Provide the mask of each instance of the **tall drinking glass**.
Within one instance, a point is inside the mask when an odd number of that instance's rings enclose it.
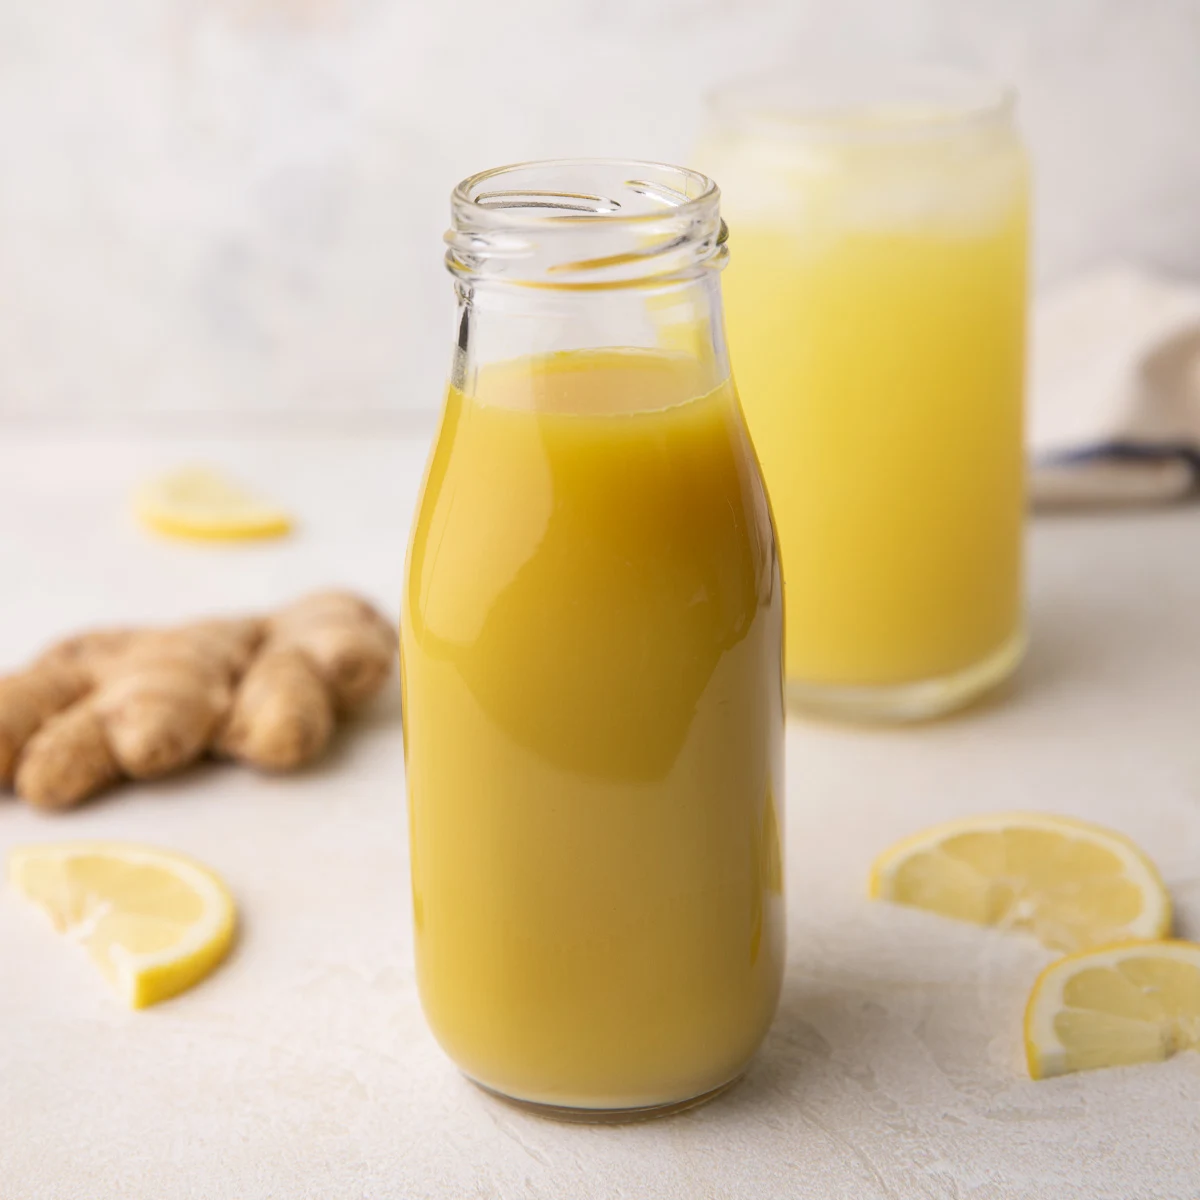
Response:
[[[725,282],[727,328],[742,402],[772,500],[784,568],[787,693],[794,704],[832,714],[896,720],[930,716],[962,705],[1009,674],[1022,654],[1023,394],[1029,176],[1008,93],[951,72],[913,71],[824,86],[802,80],[771,80],[731,90],[717,98],[699,160],[721,181],[732,254]]]

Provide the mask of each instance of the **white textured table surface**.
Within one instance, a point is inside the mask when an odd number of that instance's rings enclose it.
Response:
[[[482,1096],[458,1077],[427,1034],[414,992],[410,954],[401,745],[395,692],[319,771],[278,783],[216,765],[167,785],[124,790],[78,813],[52,819],[0,802],[0,851],[25,840],[91,837],[142,839],[185,849],[221,870],[244,906],[244,933],[232,961],[195,991],[141,1014],[122,1010],[81,955],[9,895],[0,896],[0,1195],[5,1200],[279,1200],[732,1198],[1193,1200],[1200,1192],[1200,1057],[1033,1083],[1023,1075],[1018,1022],[1029,983],[1048,957],[1036,946],[864,900],[868,861],[890,841],[931,821],[980,810],[1027,806],[1087,816],[1128,831],[1155,857],[1174,890],[1184,935],[1200,935],[1200,510],[1037,523],[1032,536],[1032,656],[1015,691],[962,719],[907,732],[869,732],[795,723],[788,733],[789,967],[779,1016],[757,1063],[727,1098],[686,1116],[629,1128],[567,1128],[525,1116]],[[111,438],[0,428],[0,664],[17,663],[38,643],[78,624],[273,603],[305,587],[338,580],[394,606],[423,447],[397,437]],[[135,530],[124,509],[130,481],[182,457],[246,468],[303,516],[300,534],[276,545],[231,549],[158,543]]]

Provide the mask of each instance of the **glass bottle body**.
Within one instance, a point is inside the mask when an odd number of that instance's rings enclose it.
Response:
[[[427,1017],[442,1046],[471,1079],[504,1096],[560,1114],[599,1118],[670,1110],[713,1094],[739,1074],[765,1034],[777,1001],[783,958],[781,592],[770,514],[721,344],[716,201],[692,175],[653,168],[672,194],[660,219],[614,230],[605,211],[572,218],[518,211],[502,232],[545,249],[545,271],[526,255],[499,265],[476,239],[468,271],[459,273],[460,335],[451,385],[410,544],[402,622],[405,725],[418,982]],[[467,181],[465,194],[514,193],[526,205],[563,192],[628,208],[631,167],[585,186],[578,163],[521,168],[536,178]],[[701,242],[678,264],[665,247],[682,237]],[[633,259],[615,264],[614,239],[625,239]]]

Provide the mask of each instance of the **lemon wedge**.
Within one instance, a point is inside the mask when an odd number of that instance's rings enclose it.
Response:
[[[1053,963],[1039,977],[1030,996],[1025,1017],[1025,1047],[1030,1075],[1036,1079],[1100,1067],[1160,1061],[1181,1050],[1200,1047],[1200,944],[1171,940],[1127,943],[1072,955]]]
[[[135,498],[135,511],[142,522],[157,532],[176,537],[213,540],[241,540],[281,536],[291,529],[292,521],[289,515],[220,473],[208,468],[196,466],[183,468],[151,480],[140,488]]]
[[[1163,937],[1170,929],[1171,902],[1156,868],[1134,844],[1117,832],[1069,818],[1031,813],[1004,813],[973,817],[940,825],[905,839],[882,854],[871,869],[870,895],[978,924],[1031,933],[1049,948],[1070,952],[1127,939]]]
[[[215,874],[188,858],[152,847],[114,842],[73,842],[15,848],[8,856],[8,876],[14,890],[48,914],[56,930],[83,944],[113,986],[134,1009],[151,1005],[187,989],[209,974],[227,954],[235,932],[235,905],[227,888]]]

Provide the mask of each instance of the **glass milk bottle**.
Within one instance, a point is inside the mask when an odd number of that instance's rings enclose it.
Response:
[[[402,615],[404,707],[417,976],[423,1007],[440,1045],[473,1081],[502,1096],[563,1117],[620,1118],[683,1108],[717,1093],[742,1072],[773,1019],[783,966],[781,582],[768,504],[729,372],[723,336],[719,270],[726,256],[716,185],[694,172],[649,163],[565,161],[501,168],[469,178],[454,191],[447,263],[459,297],[458,335],[443,416],[410,541]]]
[[[799,706],[837,715],[900,719],[930,716],[962,705],[1009,674],[1022,654],[1023,394],[1026,291],[1028,172],[1007,93],[945,71],[912,71],[821,84],[805,76],[738,87],[717,98],[700,159],[722,182],[733,255],[725,286],[731,353],[747,418],[771,496],[783,561],[787,625],[787,683],[789,698]]]

